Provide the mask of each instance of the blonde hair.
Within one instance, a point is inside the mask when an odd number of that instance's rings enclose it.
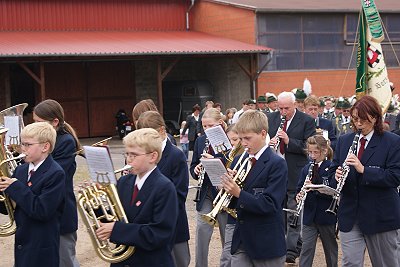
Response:
[[[331,147],[330,146],[330,141],[325,139],[322,135],[316,135],[309,137],[307,140],[307,147],[306,151],[308,150],[308,146],[311,145],[316,145],[318,150],[320,150],[321,151],[326,149],[327,150],[327,154],[326,156],[328,160],[332,160],[333,156],[333,151]]]
[[[214,108],[206,109],[203,115],[202,118],[208,118],[212,119],[216,121],[220,121],[222,126],[225,131],[226,127],[226,123],[224,121],[224,117],[218,109]]]
[[[307,106],[318,106],[318,107],[320,106],[320,102],[318,98],[314,96],[308,96],[304,101],[304,105]]]
[[[137,146],[145,150],[146,152],[147,153],[156,152],[158,153],[158,157],[156,161],[157,164],[160,161],[161,157],[162,144],[162,140],[159,134],[155,129],[147,128],[143,128],[134,131],[130,133],[123,138],[123,143],[126,147]]]
[[[268,131],[268,121],[267,117],[263,112],[256,110],[246,110],[240,117],[238,121],[235,125],[235,130],[239,133],[246,133],[253,132],[259,134],[264,129],[267,133]]]
[[[53,150],[55,146],[57,134],[56,131],[52,125],[47,122],[36,122],[26,126],[21,132],[21,138],[25,139],[26,138],[31,138],[35,139],[40,143],[44,143],[48,142],[50,144],[50,148],[48,152],[50,154]]]

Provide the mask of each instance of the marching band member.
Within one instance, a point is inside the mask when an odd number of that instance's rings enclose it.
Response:
[[[22,152],[26,155],[25,159],[25,163],[17,167],[14,172],[12,178],[4,177],[0,177],[0,190],[7,194],[16,204],[14,216],[17,227],[15,235],[14,254],[14,267],[21,267],[31,266],[36,267],[50,267],[59,266],[60,230],[60,220],[64,207],[65,183],[65,175],[64,171],[57,162],[53,160],[51,153],[55,146],[57,134],[53,127],[46,122],[38,122],[27,125],[21,132],[21,144]],[[4,204],[0,201],[0,211],[4,213]]]
[[[97,237],[102,240],[109,240],[113,243],[126,245],[135,247],[135,253],[130,257],[124,261],[110,265],[113,266],[144,266],[151,267],[162,266],[171,267],[175,266],[171,253],[171,243],[174,237],[178,213],[178,205],[177,194],[173,184],[168,178],[164,176],[158,168],[157,164],[161,158],[162,140],[158,132],[154,129],[144,128],[132,132],[125,136],[123,140],[127,164],[133,167],[132,173],[122,177],[118,180],[117,187],[118,193],[129,223],[125,223],[120,221],[108,223],[100,223],[101,227],[96,232]]]
[[[56,143],[52,155],[53,159],[63,168],[66,175],[65,188],[66,188],[65,197],[65,207],[61,218],[60,233],[60,267],[78,267],[79,265],[76,256],[76,250],[75,250],[77,238],[78,221],[76,199],[73,189],[73,179],[76,169],[76,164],[75,160],[76,152],[80,147],[79,141],[74,129],[64,120],[64,111],[61,105],[56,100],[48,99],[41,102],[34,107],[33,114],[33,118],[35,122],[45,121],[51,124],[55,129],[57,133]]]
[[[213,226],[210,225],[201,218],[201,215],[209,213],[213,207],[212,203],[217,194],[217,190],[211,183],[206,173],[200,189],[200,198],[196,205],[197,214],[196,237],[195,245],[196,255],[196,267],[208,267],[208,257],[209,245],[213,231]],[[190,169],[190,173],[194,179],[198,180],[202,166],[200,162],[200,158],[217,156],[213,152],[211,147],[205,149],[206,135],[203,135],[196,139]],[[203,130],[220,125],[224,127],[223,117],[217,109],[212,108],[205,111],[202,120]],[[227,219],[227,213],[219,213],[217,217],[222,245],[224,244],[225,240],[224,232]],[[203,150],[208,150],[208,153],[203,154]]]
[[[338,246],[335,233],[336,219],[336,215],[325,213],[330,205],[332,197],[320,193],[316,191],[308,191],[304,204],[302,235],[303,242],[299,262],[299,267],[312,267],[318,235],[320,237],[324,250],[326,263],[328,267],[338,267]],[[304,183],[309,184],[323,184],[336,188],[336,182],[332,181],[329,185],[328,170],[333,155],[333,151],[328,142],[322,135],[315,135],[307,139],[307,151],[311,160],[316,161],[312,173],[312,177],[309,177],[310,181],[306,180],[311,163],[304,166],[300,175],[297,187],[297,193],[296,199],[298,203],[303,196],[301,193],[301,189]]]
[[[220,267],[231,267],[231,246],[233,233],[235,226],[235,220],[228,215],[228,222],[225,228],[225,240],[222,251],[220,261]],[[229,139],[232,146],[231,150],[226,158],[227,162],[225,163],[226,167],[231,169],[235,166],[232,166],[233,159],[237,156],[241,155],[245,151],[241,144],[239,136],[235,128],[235,124],[232,124],[227,128],[226,133]]]
[[[266,115],[259,111],[252,110],[244,112],[235,126],[241,140],[242,145],[246,148],[252,163],[252,166],[244,182],[244,187],[240,189],[239,185],[233,180],[234,173],[230,172],[222,177],[222,185],[227,192],[238,199],[235,206],[237,214],[232,240],[231,253],[232,254],[231,263],[231,267],[256,266],[284,266],[286,255],[285,235],[282,208],[286,193],[287,175],[287,167],[284,160],[273,152],[266,142],[266,138],[268,131],[268,121]]]
[[[288,179],[286,203],[287,209],[295,210],[296,204],[295,195],[296,197],[296,189],[299,175],[301,170],[308,162],[306,154],[304,152],[305,144],[308,138],[316,133],[314,120],[309,116],[295,108],[295,96],[290,92],[282,92],[278,97],[278,102],[279,112],[271,113],[267,115],[269,123],[269,136],[273,137],[270,142],[270,145],[275,145],[280,139],[280,144],[277,153],[285,158],[288,170]],[[287,234],[287,257],[286,261],[289,263],[294,263],[296,258],[299,256],[301,247],[300,228],[300,223],[297,228],[288,227]],[[281,120],[281,115],[286,115],[286,121],[283,130],[278,131]],[[293,215],[288,214],[287,219],[289,222],[293,220]]]
[[[376,99],[370,96],[364,96],[355,103],[350,112],[354,129],[361,130],[357,155],[348,152],[353,140],[355,133],[344,135],[339,138],[331,168],[337,181],[343,179],[341,166],[344,161],[351,167],[342,190],[338,212],[339,233],[343,255],[342,266],[363,266],[365,249],[367,248],[373,266],[400,266],[398,235],[400,224],[400,203],[397,188],[400,184],[400,138],[394,134],[383,130],[381,108]]]
[[[172,246],[172,254],[176,267],[187,267],[190,262],[190,254],[188,242],[189,238],[189,228],[185,205],[188,192],[189,180],[189,174],[185,156],[183,152],[169,141],[166,134],[166,126],[163,118],[157,111],[147,111],[141,114],[137,122],[137,129],[149,128],[155,129],[159,134],[162,140],[161,158],[157,165],[162,174],[171,180],[175,186],[178,200],[178,219],[175,231],[176,231]]]

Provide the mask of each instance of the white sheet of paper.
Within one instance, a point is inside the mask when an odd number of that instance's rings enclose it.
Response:
[[[324,140],[329,140],[329,134],[327,130],[323,130],[323,137],[326,139]]]
[[[89,171],[90,176],[93,182],[104,183],[111,183],[116,184],[117,182],[112,161],[109,152],[108,147],[97,146],[83,146]]]
[[[335,189],[330,187],[326,185],[321,184],[315,185],[317,184],[310,184],[305,186],[306,189],[319,191],[320,193],[332,196],[338,194],[338,193]]]
[[[221,177],[224,173],[228,172],[227,171],[221,160],[217,158],[213,158],[209,159],[205,158],[204,159],[200,159],[201,162],[212,184],[212,185],[216,187],[221,185]]]
[[[5,146],[6,145],[14,144],[19,145],[20,143],[20,128],[19,121],[20,117],[18,116],[5,116],[4,119],[4,127],[9,129],[8,130],[6,134]]]
[[[219,153],[224,152],[229,150],[233,147],[232,146],[225,132],[221,126],[217,126],[215,127],[209,128],[205,130],[205,133],[213,149],[214,153]]]

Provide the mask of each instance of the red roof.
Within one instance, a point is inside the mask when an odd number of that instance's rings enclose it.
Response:
[[[155,31],[140,32],[120,31],[95,31],[91,32],[85,31],[78,32],[72,31],[42,32],[29,32],[20,31],[16,32],[0,32],[0,57],[35,57],[58,56],[104,56],[127,55],[148,55],[193,54],[225,54],[264,53],[272,50],[266,47],[249,44],[242,42],[198,32],[188,31],[167,31],[163,32]]]

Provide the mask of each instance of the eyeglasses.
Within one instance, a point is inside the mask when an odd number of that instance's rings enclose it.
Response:
[[[343,110],[343,112],[350,112],[350,110],[346,109],[347,110]]]
[[[130,158],[135,159],[137,157],[150,154],[154,152],[151,152],[142,154],[138,154],[131,152],[127,152],[123,153],[123,154],[125,158]]]
[[[38,144],[43,144],[44,142],[31,143],[23,142],[22,141],[21,146],[29,148],[30,147],[33,145]]]

